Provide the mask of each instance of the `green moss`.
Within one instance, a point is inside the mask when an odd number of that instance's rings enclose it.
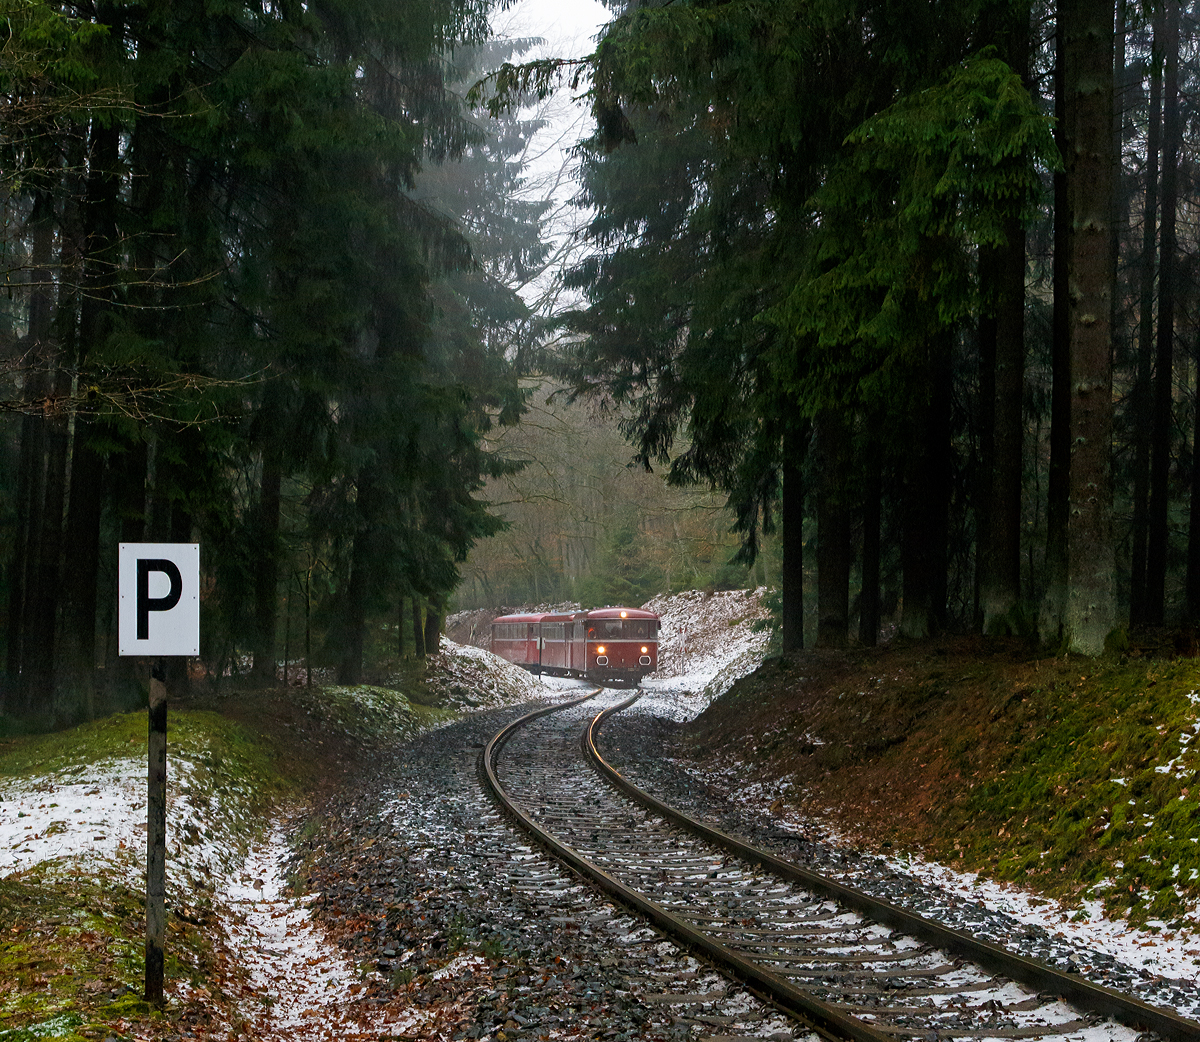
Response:
[[[956,839],[964,840],[965,860],[974,867],[991,868],[998,877],[1028,883],[1050,892],[1102,895],[1110,912],[1128,911],[1134,920],[1178,915],[1200,891],[1200,824],[1197,820],[1197,771],[1200,767],[1200,739],[1193,730],[1200,715],[1200,665],[1190,660],[1170,663],[1110,665],[1073,680],[1030,691],[998,718],[980,727],[980,738],[1008,744],[1006,759],[959,799],[948,817]]]

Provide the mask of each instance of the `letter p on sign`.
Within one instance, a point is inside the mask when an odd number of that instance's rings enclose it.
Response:
[[[119,548],[118,577],[119,604],[118,609],[119,652],[121,656],[197,656],[199,652],[199,545],[187,543],[120,543]]]

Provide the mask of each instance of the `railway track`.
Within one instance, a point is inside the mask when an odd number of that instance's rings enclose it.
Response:
[[[903,1039],[1069,1039],[1073,1042],[1131,1042],[1143,1031],[1177,1042],[1200,1042],[1198,1023],[996,947],[778,859],[667,807],[627,781],[603,759],[594,739],[605,718],[635,702],[637,695],[586,719],[581,705],[594,695],[528,714],[496,733],[483,752],[487,781],[504,809],[549,850],[618,901],[640,912],[658,927],[826,1037],[861,1042],[896,1042]]]

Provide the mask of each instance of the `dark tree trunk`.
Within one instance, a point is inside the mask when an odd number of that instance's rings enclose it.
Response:
[[[1051,420],[1047,504],[1046,586],[1039,614],[1039,636],[1045,642],[1060,642],[1066,606],[1068,577],[1068,528],[1071,458],[1071,403],[1070,308],[1068,275],[1072,230],[1066,171],[1053,174],[1054,211],[1052,281],[1052,363]],[[1054,72],[1056,125],[1055,138],[1060,154],[1066,157],[1068,144],[1066,126],[1072,109],[1065,82],[1065,46],[1063,32],[1062,4],[1068,0],[1060,0],[1055,33],[1057,58]]]
[[[95,450],[99,434],[96,423],[83,414],[76,414],[67,523],[67,541],[72,561],[63,578],[63,624],[62,653],[63,669],[79,693],[88,719],[95,716],[95,683],[97,588],[100,560],[100,528],[104,495],[105,459]],[[93,126],[93,146],[84,212],[87,254],[83,259],[85,285],[89,288],[81,300],[77,360],[81,365],[106,336],[111,300],[112,252],[116,238],[119,147],[118,127],[105,127]]]
[[[412,615],[412,631],[414,646],[414,654],[416,658],[424,658],[426,653],[422,623],[421,600],[415,593],[411,599]]]
[[[818,624],[816,642],[817,647],[844,647],[848,638],[850,550],[850,512],[845,489],[846,467],[846,423],[839,413],[831,410],[821,414],[816,427],[816,451],[818,466],[817,513]]]
[[[94,449],[92,425],[77,417],[71,468],[71,480],[67,522],[67,543],[70,554],[70,568],[65,570],[63,585],[63,631],[62,648],[63,670],[80,694],[85,712],[89,719],[95,716],[95,682],[97,587],[100,553],[100,528],[104,489],[105,461]]]
[[[369,532],[361,529],[355,536],[349,580],[345,589],[341,609],[341,654],[337,676],[339,684],[352,685],[361,683],[362,679],[365,626],[365,604],[367,593],[367,575],[370,555],[368,551]]]
[[[1021,485],[1023,458],[1023,434],[1022,415],[1025,347],[1024,342],[1025,279],[1026,269],[1025,231],[1019,217],[1009,217],[1003,224],[1004,242],[991,250],[990,264],[981,264],[981,275],[990,275],[990,285],[985,285],[985,308],[990,306],[994,315],[994,373],[981,375],[981,392],[992,391],[994,400],[984,404],[980,421],[989,420],[994,425],[990,440],[991,458],[983,460],[986,498],[985,523],[978,537],[977,549],[982,567],[977,567],[980,624],[985,633],[1011,632],[1020,595]],[[1029,85],[1030,25],[1030,4],[1020,3],[995,8],[992,17],[998,20],[991,35],[1003,58]]]
[[[974,493],[976,536],[976,558],[974,582],[974,611],[975,627],[982,633],[984,626],[982,595],[990,567],[992,490],[995,459],[996,358],[997,338],[997,322],[995,310],[997,274],[999,265],[999,248],[985,245],[979,252],[979,283],[983,305],[978,328],[979,354],[979,389],[977,419],[979,434],[979,468]]]
[[[1112,285],[1117,286],[1121,244],[1125,229],[1127,208],[1122,182],[1123,168],[1124,110],[1126,79],[1126,50],[1127,0],[1116,0],[1116,17],[1114,29],[1114,79],[1112,121],[1112,166],[1113,186],[1112,233],[1110,247],[1110,266]],[[1120,341],[1124,323],[1121,296],[1115,291],[1112,296],[1110,321],[1115,355]]]
[[[442,619],[441,611],[432,604],[427,609],[424,630],[424,647],[427,655],[435,655],[439,653],[440,645],[440,634]]]
[[[950,446],[949,442],[951,381],[948,334],[942,332],[931,347],[931,356],[926,366],[925,399],[915,406],[913,449],[906,456],[906,471],[902,496],[901,561],[903,576],[903,609],[900,625],[902,635],[912,638],[923,638],[940,632],[945,626],[946,616]]]
[[[951,351],[953,333],[947,329],[935,340],[930,379],[931,391],[926,453],[929,461],[929,515],[930,617],[933,633],[943,632],[948,625],[947,613],[949,566],[949,523],[951,492],[951,416],[953,381]]]
[[[36,544],[31,544],[30,516],[36,476],[36,466],[40,459],[40,419],[27,415],[22,417],[18,453],[17,487],[14,508],[17,517],[16,536],[9,568],[10,581],[7,634],[6,686],[8,707],[14,708],[18,706],[25,634],[25,600],[29,566]]]
[[[1169,479],[1172,448],[1173,351],[1174,340],[1176,252],[1177,164],[1180,135],[1178,69],[1179,0],[1164,0],[1163,51],[1165,66],[1161,199],[1161,234],[1159,268],[1159,294],[1151,432],[1151,455],[1146,583],[1146,620],[1151,625],[1163,624],[1168,550]]]
[[[31,709],[38,703],[48,712],[53,706],[58,658],[56,651],[56,636],[62,555],[68,439],[66,415],[45,418],[45,471],[38,564],[34,577],[35,587],[27,601],[28,622],[24,680],[27,703]],[[70,391],[61,374],[56,379],[56,392],[66,394]]]
[[[1193,451],[1192,478],[1189,508],[1189,523],[1185,585],[1185,608],[1188,622],[1194,626],[1200,619],[1200,452]],[[1200,446],[1200,385],[1194,395],[1193,446]],[[1200,367],[1200,331],[1197,331],[1193,352],[1193,363]]]
[[[1109,262],[1113,187],[1112,169],[1113,4],[1086,0],[1060,0],[1059,16],[1063,22],[1066,94],[1069,99],[1066,152],[1068,205],[1073,229],[1070,255],[1071,459],[1068,541],[1068,588],[1064,626],[1072,651],[1094,656],[1103,651],[1106,638],[1115,625],[1114,558],[1111,529],[1111,432],[1112,428],[1111,317],[1112,274]]]
[[[128,446],[125,451],[110,457],[106,477],[111,489],[114,511],[119,521],[119,540],[123,542],[143,541],[145,533],[145,493],[147,469],[147,447],[145,441],[137,440]],[[137,660],[131,657],[119,656],[116,639],[107,642],[104,680],[110,692],[119,698],[127,691],[144,683]]]
[[[981,586],[981,603],[984,632],[992,633],[1014,632],[1014,612],[1020,600],[1021,487],[1023,456],[1024,318],[1025,275],[1025,233],[1018,219],[1006,221],[1006,245],[999,251],[996,286],[996,350],[993,457],[989,495],[987,542]]]
[[[276,684],[276,637],[278,606],[279,537],[281,504],[282,464],[281,453],[269,444],[263,455],[259,502],[259,535],[255,571],[255,616],[256,630],[253,657],[252,680],[259,685],[268,686]]]
[[[784,435],[782,476],[783,480],[781,533],[783,556],[781,573],[782,603],[782,650],[786,655],[804,648],[804,548],[803,542],[804,496],[802,468],[806,449],[807,429],[790,427]]]
[[[1159,154],[1161,130],[1162,88],[1161,64],[1153,59],[1151,69],[1145,173],[1145,194],[1142,248],[1140,263],[1139,320],[1137,365],[1132,407],[1134,469],[1130,607],[1131,625],[1141,625],[1147,622],[1147,560],[1149,524],[1149,478],[1151,454],[1152,396],[1151,390],[1153,321],[1155,292]],[[1155,13],[1154,28],[1155,52],[1162,46],[1162,18],[1160,9]]]
[[[878,423],[873,418],[868,425],[866,451],[864,462],[864,487],[862,513],[863,526],[861,584],[859,603],[859,624],[858,641],[865,646],[872,647],[877,645],[880,622],[880,540],[882,505],[882,465]]]
[[[30,483],[24,523],[24,543],[21,660],[18,707],[21,715],[29,715],[50,704],[54,647],[54,615],[46,626],[47,598],[55,596],[44,589],[47,556],[52,555],[56,570],[61,541],[54,538],[52,547],[42,545],[53,526],[53,515],[48,516],[55,485],[61,489],[61,474],[58,480],[47,472],[47,451],[52,441],[46,416],[30,424]],[[53,350],[50,341],[53,302],[51,264],[54,236],[54,219],[49,200],[39,197],[32,216],[33,238],[27,350],[38,370],[31,379],[34,395],[45,395],[55,391]],[[61,525],[61,500],[57,519]]]
[[[374,533],[370,526],[376,493],[371,480],[364,474],[359,475],[357,498],[359,526],[354,538],[349,579],[342,599],[340,636],[342,644],[342,655],[338,670],[338,682],[342,684],[359,684],[362,678],[367,600],[370,594],[370,579],[374,565]]]

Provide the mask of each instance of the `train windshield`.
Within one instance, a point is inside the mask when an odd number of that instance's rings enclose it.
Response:
[[[651,619],[598,619],[588,620],[588,640],[617,640],[621,639],[638,640],[657,639],[657,620]]]

